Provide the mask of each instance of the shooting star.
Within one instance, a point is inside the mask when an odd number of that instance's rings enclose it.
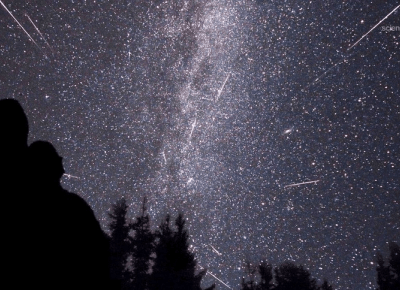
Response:
[[[233,290],[233,288],[232,288],[227,284],[217,277],[212,273],[207,271],[206,274],[208,274],[217,280],[229,289]]]
[[[67,177],[68,178],[81,179],[79,177],[72,175],[64,173],[63,175]]]
[[[233,290],[233,288],[228,285],[228,284],[224,282],[212,273],[207,270],[206,273],[207,274],[211,276],[221,283],[229,289]],[[201,269],[205,270],[205,268],[200,265],[198,265]]]
[[[302,93],[303,92],[313,85],[318,82],[328,74],[328,73],[339,65],[343,63],[348,63],[350,58],[356,54],[358,53],[356,51],[355,53],[347,55],[341,55],[342,59],[336,62],[337,63],[332,63],[330,64],[334,64],[322,73],[304,88],[302,89]]]
[[[346,60],[344,59],[340,61],[335,64],[325,71],[320,75],[313,81],[302,90],[303,92],[311,86],[316,83],[320,80],[330,71],[340,64]]]
[[[348,51],[354,47],[363,39],[375,29],[385,20],[399,8],[400,8],[400,5],[399,5],[395,8],[387,15],[375,25],[366,33],[352,45],[346,50]],[[313,81],[303,89],[302,90],[303,92],[311,86],[319,81],[330,71],[340,64],[344,62],[346,62],[347,57],[344,58],[335,64],[325,71],[320,75]]]
[[[218,101],[219,97],[220,97],[223,90],[229,78],[231,73],[229,71],[228,75],[225,80],[222,86],[218,91],[218,94],[215,101]]]
[[[314,183],[315,184],[321,180],[313,180],[315,181],[310,181],[298,183],[286,185],[283,187],[286,188],[293,187],[301,185]]]
[[[192,125],[191,131],[189,137],[190,140],[191,138],[196,125],[197,119],[196,121],[196,117]]]
[[[208,244],[217,255],[221,256],[223,254],[221,253],[214,248],[211,244]]]
[[[3,7],[17,23],[19,26],[38,48],[43,52],[39,45],[37,43],[31,36],[24,28],[20,23],[14,16],[11,12],[4,4],[1,0],[0,1],[0,3]],[[47,56],[45,53],[44,55],[47,57]]]
[[[54,52],[52,48],[46,39],[38,28],[34,23],[27,13],[25,13],[25,15],[29,20],[33,26],[34,26],[36,30],[40,35],[43,39],[52,52],[54,53]]]
[[[387,15],[374,26],[365,34],[351,46],[346,50],[348,50],[352,49],[355,46],[364,38],[369,34],[378,26],[392,14],[400,7],[400,5],[399,5],[395,8]]]

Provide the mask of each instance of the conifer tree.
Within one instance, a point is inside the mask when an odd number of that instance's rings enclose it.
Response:
[[[288,262],[281,265],[275,269],[276,290],[291,290],[295,289],[300,290],[316,290],[317,288],[315,279],[312,279],[309,272],[301,266],[297,266],[290,262]]]
[[[193,254],[189,249],[189,236],[187,231],[185,228],[185,221],[182,214],[180,214],[175,221],[176,231],[172,230],[170,226],[170,218],[168,215],[161,225],[157,233],[157,243],[155,249],[155,254],[156,256],[151,277],[150,290],[201,290],[200,283],[206,271],[202,271],[196,274],[196,269],[197,263]],[[210,290],[214,289],[215,285],[211,286],[205,290]]]
[[[150,219],[148,214],[146,205],[147,201],[145,197],[142,206],[141,215],[136,218],[136,221],[131,224],[131,228],[135,233],[132,239],[132,263],[131,267],[132,271],[132,279],[131,286],[132,289],[143,290],[148,289],[148,285],[149,269],[151,261],[151,255],[153,251],[154,247],[154,235],[151,231],[150,226]]]
[[[126,216],[128,207],[124,198],[122,198],[113,205],[109,216],[111,219],[109,226],[111,232],[110,249],[111,256],[110,259],[111,267],[110,272],[110,276],[113,282],[120,285],[116,287],[123,289],[126,288],[128,278],[127,263],[130,253],[131,241],[130,243],[129,233],[130,229],[127,220]]]
[[[389,267],[385,266],[385,263],[383,257],[380,253],[377,253],[377,265],[376,269],[377,273],[377,278],[378,290],[388,290],[391,288],[389,287],[390,281],[390,272]]]
[[[253,266],[248,260],[245,265],[245,273],[247,277],[247,279],[245,279],[245,277],[242,278],[241,287],[242,290],[256,290],[258,285],[258,284],[255,280],[255,276],[257,271],[257,267]]]
[[[197,289],[201,287],[195,288],[197,281],[195,276],[195,272],[196,262],[194,258],[194,254],[189,251],[188,234],[184,227],[185,225],[185,221],[180,213],[175,222],[177,230],[174,234],[173,241],[173,253],[174,257],[173,268],[175,270],[177,282],[179,283],[178,289]]]
[[[258,288],[260,290],[269,290],[273,289],[274,285],[273,282],[272,265],[271,265],[264,261],[262,261],[258,267],[258,271],[260,275],[260,282]]]
[[[169,261],[171,258],[172,239],[173,235],[172,231],[170,227],[170,217],[168,214],[165,219],[161,224],[158,229],[156,233],[157,243],[155,247],[155,258],[150,281],[149,282],[149,289],[152,290],[172,290],[173,288],[170,281],[172,275],[171,272],[171,267]]]
[[[390,254],[389,261],[391,280],[391,284],[392,289],[400,289],[400,246],[397,244],[393,242],[392,241],[389,245]]]
[[[377,252],[377,269],[376,267],[377,275],[377,282],[378,286],[377,290],[396,290],[400,289],[400,246],[392,241],[389,245],[390,254],[388,263],[386,265],[383,257],[381,253]]]
[[[327,280],[325,278],[323,283],[319,288],[319,290],[333,290],[333,287],[330,285],[329,285]]]

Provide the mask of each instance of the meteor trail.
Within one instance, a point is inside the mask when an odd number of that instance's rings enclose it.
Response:
[[[318,76],[302,90],[303,92],[313,85],[318,82],[324,77],[332,70],[340,64],[349,62],[349,59],[357,53],[353,53],[346,56],[347,55],[342,55],[342,59],[340,60],[335,63],[331,63],[332,65],[326,70]]]
[[[301,185],[314,183],[315,184],[321,180],[313,180],[315,181],[310,181],[298,183],[286,185],[283,187],[286,188],[293,187]]]
[[[364,38],[369,34],[379,25],[392,14],[400,7],[400,5],[399,5],[394,9],[387,15],[374,26],[365,34],[351,46],[346,50],[348,50],[352,49],[355,46]]]
[[[67,177],[67,178],[71,178],[80,179],[79,177],[64,173],[63,175]]]
[[[217,255],[221,256],[222,254],[218,251],[210,244],[209,245],[212,249]]]
[[[232,288],[227,284],[220,279],[210,272],[206,272],[206,274],[208,274],[217,280],[229,289],[234,289]]]
[[[206,274],[207,274],[211,276],[221,283],[229,289],[233,290],[233,288],[232,288],[227,284],[213,274],[207,270]],[[204,270],[205,268],[200,265],[198,265],[200,268]]]
[[[192,125],[192,127],[189,137],[190,140],[191,138],[196,125],[196,121],[198,120],[195,119]]]
[[[302,90],[303,92],[309,88],[311,86],[319,81],[329,72],[340,64],[346,62],[346,59],[350,57],[344,57],[343,59],[337,62],[328,69],[321,74],[313,81],[303,89]],[[369,34],[386,19],[397,10],[400,6],[399,4],[396,8],[395,8],[387,15],[374,26],[365,34],[352,45],[347,49],[347,51],[351,49],[355,46],[364,38]]]
[[[20,23],[9,10],[4,4],[1,0],[0,1],[1,4],[4,8],[17,23],[20,27],[33,42],[41,51],[41,49],[40,47],[36,42],[31,36],[24,28]]]
[[[218,94],[216,100],[217,102],[219,98],[228,80],[230,76],[230,73],[229,73],[224,82],[221,88],[220,89],[219,91],[218,89]]]
[[[332,66],[320,75],[313,81],[304,89],[303,88],[303,92],[306,88],[307,89],[315,83],[317,82],[326,75],[326,74],[337,66],[345,60],[343,59]]]
[[[25,13],[25,15],[29,20],[33,26],[34,26],[36,30],[40,35],[43,39],[52,52],[54,53],[53,49],[52,48],[49,43],[48,43],[46,39],[38,28],[34,23],[30,17],[29,17],[27,13]]]

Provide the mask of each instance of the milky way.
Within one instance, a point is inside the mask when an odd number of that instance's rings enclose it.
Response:
[[[64,158],[65,174],[62,185],[83,197],[92,207],[105,230],[109,221],[107,214],[112,203],[124,196],[130,202],[131,218],[137,213],[144,194],[148,197],[150,213],[155,227],[165,214],[183,212],[188,220],[192,246],[200,266],[210,270],[205,283],[216,281],[218,289],[239,287],[245,261],[256,262],[263,258],[275,265],[288,260],[305,265],[316,279],[326,278],[338,289],[375,289],[375,256],[377,249],[387,254],[387,242],[400,240],[400,82],[400,25],[397,1],[260,1],[241,0],[177,1],[53,1],[45,5],[40,1],[6,1],[0,12],[1,62],[0,75],[1,98],[16,98],[22,103],[30,122],[30,141],[42,139],[51,141]]]

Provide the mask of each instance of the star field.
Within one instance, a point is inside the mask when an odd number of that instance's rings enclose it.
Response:
[[[400,4],[396,1],[264,1],[258,0],[160,1],[53,1],[43,5],[42,1],[3,0],[4,4],[24,28],[25,33],[3,6],[0,10],[0,76],[1,98],[17,98],[27,113],[30,125],[30,142],[40,139],[52,142],[64,160],[63,187],[84,197],[106,230],[110,205],[123,196],[130,202],[131,217],[135,216],[145,194],[154,227],[168,213],[183,211],[187,219],[194,252],[200,265],[226,284],[216,281],[218,289],[231,288],[238,289],[245,261],[258,262],[262,257],[274,265],[289,260],[305,265],[317,279],[326,278],[337,289],[376,289],[375,255],[378,250],[386,254],[388,241],[400,242],[400,230],[400,9],[396,10],[374,29],[369,31]],[[216,278],[207,275],[205,285]]]

